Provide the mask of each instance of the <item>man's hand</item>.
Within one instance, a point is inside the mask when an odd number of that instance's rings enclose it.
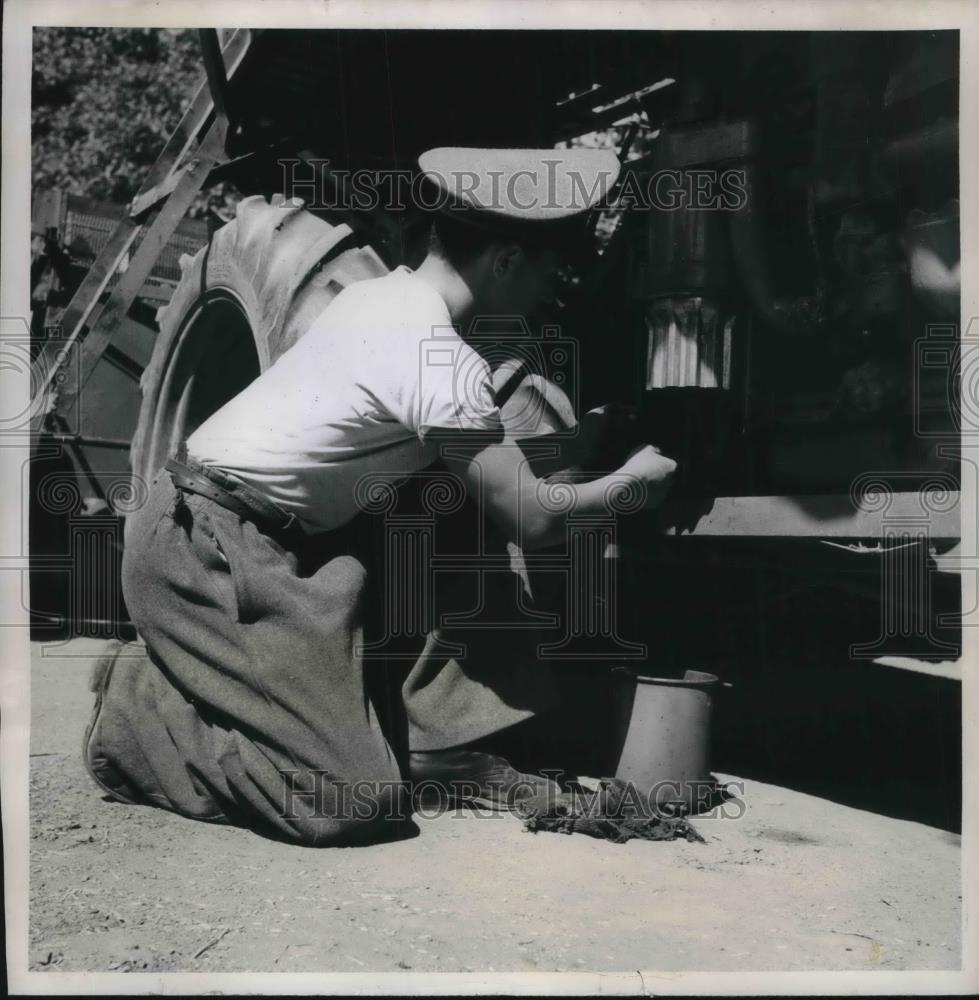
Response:
[[[638,414],[635,407],[617,402],[610,402],[587,412],[580,421],[582,464],[590,468],[604,467],[611,470],[620,465],[624,457],[638,443]]]
[[[654,446],[646,444],[634,450],[629,456],[619,471],[628,475],[634,476],[644,483],[646,490],[646,502],[644,506],[648,509],[659,505],[668,492],[677,468],[677,463],[672,459],[664,455]]]
[[[645,508],[657,506],[666,494],[677,464],[649,444],[634,450],[626,462],[612,474],[583,483],[569,484],[554,497],[548,497],[544,482],[534,475],[518,447],[511,441],[482,446],[478,444],[457,445],[442,452],[446,466],[463,481],[470,496],[510,540],[529,550],[544,548],[565,541],[565,523],[569,510],[581,515],[605,515],[616,508],[614,497],[622,498],[629,492],[631,481],[638,480],[645,485]]]

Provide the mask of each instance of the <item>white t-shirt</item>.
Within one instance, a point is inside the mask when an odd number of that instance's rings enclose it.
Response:
[[[383,473],[395,481],[436,461],[439,445],[428,436],[433,429],[501,431],[500,413],[492,397],[489,365],[454,331],[445,302],[434,289],[403,266],[385,276],[354,283],[343,290],[318,317],[309,331],[265,372],[200,426],[187,441],[189,456],[231,474],[297,516],[308,531],[329,530],[348,522],[360,509],[355,491],[359,480],[367,474]]]

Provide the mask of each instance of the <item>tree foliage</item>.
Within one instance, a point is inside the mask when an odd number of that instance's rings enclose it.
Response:
[[[57,188],[76,194],[123,204],[131,200],[183,114],[203,76],[203,64],[197,34],[191,30],[44,27],[33,30],[32,115],[32,190]],[[202,215],[209,203],[225,201],[213,192],[201,194],[190,215]]]
[[[123,202],[132,198],[186,107],[202,74],[199,47],[193,32],[158,29],[88,28],[39,28],[34,31],[32,87],[32,187],[56,187],[95,198]]]

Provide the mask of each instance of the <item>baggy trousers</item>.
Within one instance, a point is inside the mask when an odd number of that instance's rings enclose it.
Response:
[[[257,526],[203,497],[178,491],[164,472],[153,484],[147,502],[129,521],[123,565],[123,590],[132,620],[146,644],[149,657],[120,656],[115,662],[90,744],[93,768],[111,770],[144,801],[196,819],[235,823],[312,846],[377,840],[395,834],[410,811],[396,755],[369,692],[362,652],[378,597],[375,535],[369,518],[358,517],[349,525],[292,547],[265,534]],[[474,644],[472,660],[452,656],[452,644],[437,630],[423,639],[403,689],[412,749],[435,749],[483,736],[534,715],[552,702],[550,679],[542,665],[514,664],[512,652],[489,653],[484,635]]]

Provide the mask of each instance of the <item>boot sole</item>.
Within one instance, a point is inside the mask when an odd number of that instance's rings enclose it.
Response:
[[[449,807],[456,807],[460,805],[473,805],[499,813],[517,813],[519,804],[525,799],[516,800],[512,803],[507,799],[495,799],[480,795],[467,795],[454,793],[447,788],[447,795],[437,795],[433,792],[423,793],[420,797],[412,790],[412,801],[424,805],[427,798],[429,802],[444,802]],[[534,796],[525,796],[529,798]]]
[[[447,810],[451,808],[456,808],[463,805],[478,806],[496,813],[513,813],[515,808],[505,803],[479,796],[469,796],[449,794],[445,796],[430,794],[419,797],[413,797],[413,805],[422,806],[436,802],[444,804]]]

